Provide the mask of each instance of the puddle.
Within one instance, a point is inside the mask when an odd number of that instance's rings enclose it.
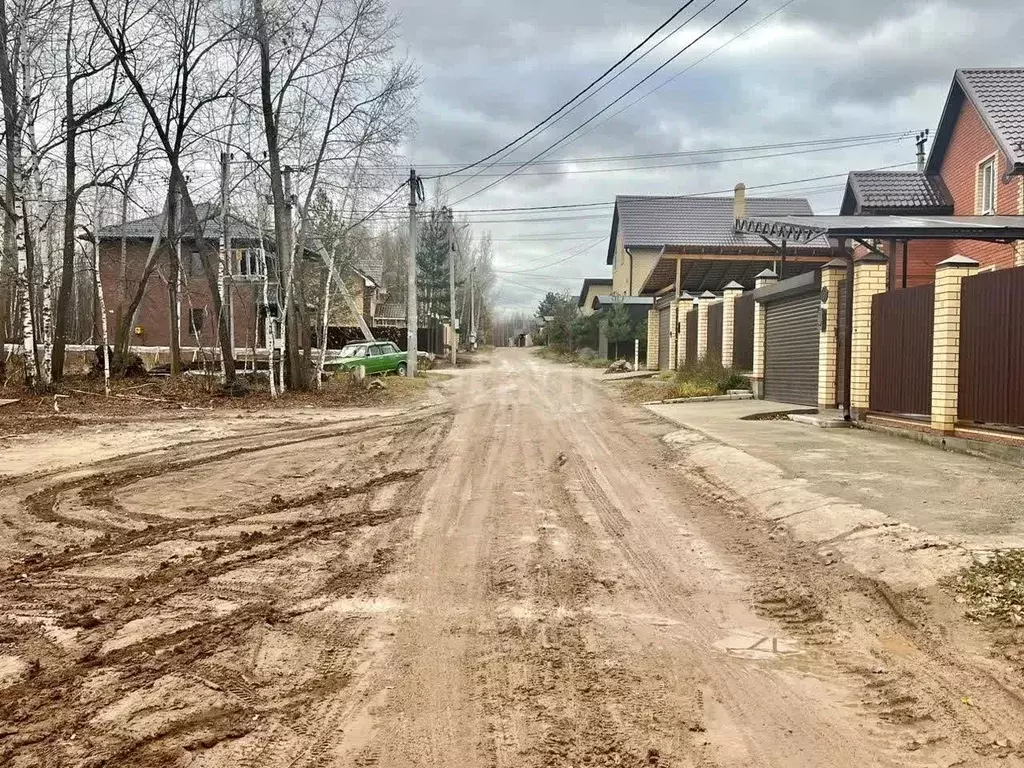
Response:
[[[786,637],[766,635],[753,632],[739,631],[714,643],[714,647],[731,655],[743,658],[759,660],[776,658],[804,653],[794,641]]]

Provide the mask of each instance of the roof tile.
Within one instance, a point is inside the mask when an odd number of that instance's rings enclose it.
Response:
[[[962,69],[959,74],[972,93],[975,100],[995,130],[1001,134],[1003,141],[1014,151],[1016,163],[1024,162],[1024,68],[988,68],[984,69]]]
[[[915,171],[857,171],[849,173],[849,181],[861,209],[909,209],[951,214],[953,210],[953,202],[948,190],[940,177]]]

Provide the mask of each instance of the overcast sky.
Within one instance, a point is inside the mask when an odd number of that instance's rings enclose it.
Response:
[[[544,159],[559,160],[742,147],[883,134],[934,128],[956,67],[1024,65],[1024,8],[1018,0],[796,0],[717,52],[711,52],[782,5],[784,0],[749,0],[746,5],[644,84]],[[527,0],[504,4],[486,0],[392,0],[401,18],[401,37],[422,75],[415,130],[405,154],[421,174],[431,175],[433,164],[472,162],[497,149],[553,111],[664,21],[681,4],[672,0]],[[793,152],[779,149],[629,161],[541,164],[459,203],[512,168],[501,164],[468,181],[464,176],[447,180],[449,201],[459,210],[606,202],[607,208],[531,214],[468,213],[476,231],[492,230],[500,271],[498,305],[532,310],[547,289],[578,291],[583,277],[611,275],[605,263],[612,202],[616,194],[690,194],[730,189],[739,181],[756,187],[914,161],[913,137],[850,147],[800,146],[800,153],[752,160],[750,156]],[[733,9],[740,0],[712,0],[706,9],[601,93],[504,160],[525,161],[587,120]],[[750,195],[807,197],[816,213],[836,213],[841,198],[843,177],[750,191]],[[607,117],[658,85],[662,87],[609,121]],[[710,2],[696,0],[666,32]],[[677,167],[637,170],[643,163]]]

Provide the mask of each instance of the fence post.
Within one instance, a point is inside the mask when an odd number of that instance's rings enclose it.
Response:
[[[765,327],[766,309],[764,304],[760,302],[755,302],[754,318],[753,369],[751,377],[752,390],[755,398],[763,400],[764,394],[765,337]],[[763,288],[778,281],[778,275],[769,269],[765,269],[755,277],[755,288]]]
[[[731,368],[733,364],[735,325],[735,302],[742,294],[744,287],[735,281],[731,281],[724,288],[723,318],[722,325],[722,364],[725,369]]]
[[[650,309],[648,313],[647,346],[647,355],[646,366],[647,370],[656,371],[659,367],[659,336],[660,332],[659,323],[659,315],[657,309]]]
[[[839,288],[846,271],[846,260],[836,258],[821,267],[821,283],[823,295],[827,289],[827,297],[823,302],[824,321],[820,327],[819,341],[818,390],[818,410],[834,409],[838,401],[836,386],[838,343],[837,332],[838,328]]]
[[[854,279],[852,309],[852,332],[850,370],[851,410],[852,418],[857,419],[870,408],[870,381],[872,298],[875,294],[886,292],[887,283],[887,263],[885,257],[872,253],[858,259],[854,266]]]
[[[953,434],[958,416],[959,364],[961,325],[961,291],[963,278],[977,274],[979,263],[962,255],[956,255],[937,264],[935,285],[931,409],[931,425],[933,430],[945,434]]]
[[[678,301],[676,314],[677,322],[676,352],[677,370],[683,368],[687,362],[686,348],[687,340],[687,329],[686,322],[688,312],[692,309],[693,303],[693,298],[688,293],[684,292]]]
[[[711,302],[717,299],[714,293],[706,291],[698,298],[697,343],[697,359],[700,360],[707,356],[708,346],[708,313]]]

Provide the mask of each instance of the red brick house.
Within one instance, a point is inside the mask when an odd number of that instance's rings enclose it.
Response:
[[[100,269],[109,329],[112,337],[141,281],[160,220],[159,215],[99,229]],[[234,342],[236,348],[262,347],[265,343],[263,289],[267,271],[275,274],[275,254],[266,253],[266,271],[260,253],[260,232],[251,224],[232,215],[231,220],[232,249],[230,291],[232,297]],[[182,347],[212,347],[216,345],[217,319],[213,313],[213,302],[199,252],[191,237],[184,237],[180,246],[180,286],[178,307],[180,343]],[[146,284],[141,302],[131,322],[132,332],[131,345],[137,347],[169,347],[171,335],[171,306],[168,286],[170,258],[168,242],[162,242],[156,254],[153,271]],[[205,204],[196,208],[206,239],[206,252],[215,256],[219,249],[222,221],[216,206]],[[267,286],[271,304],[277,304],[277,283],[272,276]]]
[[[992,215],[1024,216],[1024,68],[957,69],[938,125],[930,153],[922,169],[908,172],[851,172],[840,212],[844,215],[953,215],[957,216]],[[962,254],[978,261],[984,269],[997,269],[1024,265],[1024,242],[1003,243],[956,240],[922,240],[908,242],[906,285],[913,286],[934,281],[935,264],[953,255]],[[903,283],[902,251],[892,259],[894,287]],[[887,253],[890,246],[880,242],[877,246]]]

